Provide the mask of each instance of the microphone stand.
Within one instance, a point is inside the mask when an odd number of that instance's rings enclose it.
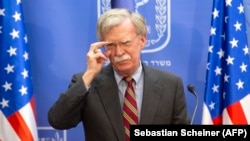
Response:
[[[191,123],[190,123],[192,126],[194,118],[195,117],[198,105],[198,97],[196,93],[195,89],[193,85],[189,84],[187,88],[188,88],[189,92],[190,92],[195,96],[196,102],[195,108],[192,116]]]

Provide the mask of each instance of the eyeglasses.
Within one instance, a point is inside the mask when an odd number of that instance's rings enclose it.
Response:
[[[130,39],[123,40],[117,43],[111,42],[105,46],[105,49],[108,50],[114,50],[118,45],[119,47],[124,49],[125,48],[131,47],[132,46],[134,41],[136,38],[137,36],[138,38],[138,33],[136,36]]]

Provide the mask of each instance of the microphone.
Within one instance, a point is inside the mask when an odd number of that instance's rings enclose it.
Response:
[[[194,95],[196,99],[196,103],[194,111],[192,117],[191,122],[191,126],[193,123],[194,117],[195,117],[198,105],[198,97],[196,93],[195,88],[192,84],[189,84],[187,87],[189,92],[193,94]]]

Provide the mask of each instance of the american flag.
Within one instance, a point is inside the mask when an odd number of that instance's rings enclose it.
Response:
[[[208,57],[206,81],[204,101],[203,110],[202,120],[202,124],[217,124],[215,125],[227,124],[231,125],[238,124],[250,124],[250,63],[249,50],[247,42],[247,36],[246,32],[245,21],[244,6],[242,0],[214,0],[213,3],[212,15],[210,33],[210,37],[208,53]]]
[[[0,141],[34,141],[38,140],[35,114],[34,99],[32,87],[32,81],[30,64],[28,47],[27,42],[27,37],[25,31],[22,11],[21,0],[1,0],[0,5],[0,75],[1,73],[0,82]]]

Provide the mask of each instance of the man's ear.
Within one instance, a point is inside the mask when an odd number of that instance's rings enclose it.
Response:
[[[141,48],[142,50],[145,46],[147,41],[146,39],[146,35],[140,35],[140,40]]]

